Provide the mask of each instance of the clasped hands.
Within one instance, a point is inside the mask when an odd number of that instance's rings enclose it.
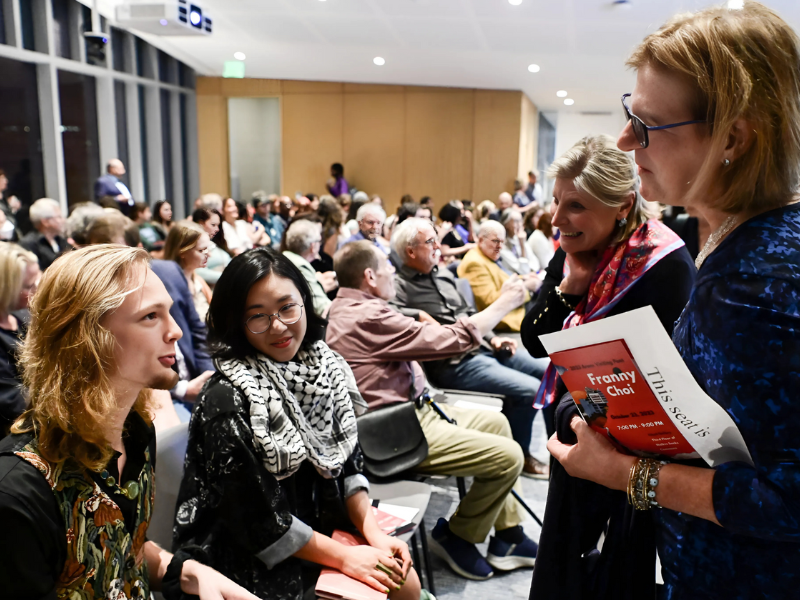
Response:
[[[340,570],[344,573],[367,584],[380,591],[387,593],[393,590],[400,590],[406,579],[412,563],[407,544],[396,538],[382,534],[371,540],[369,545],[352,546],[347,548],[347,556]]]

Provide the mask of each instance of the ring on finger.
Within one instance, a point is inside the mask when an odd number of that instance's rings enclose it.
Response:
[[[394,574],[392,570],[381,563],[378,563],[375,568],[380,571],[390,576]]]

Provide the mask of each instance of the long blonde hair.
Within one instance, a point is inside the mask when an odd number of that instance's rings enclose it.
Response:
[[[750,210],[764,210],[780,206],[787,202],[797,190],[800,177],[800,41],[790,26],[772,10],[756,2],[746,1],[742,9],[729,9],[723,6],[676,16],[642,42],[627,61],[628,66],[638,69],[646,65],[683,75],[696,90],[695,118],[708,120],[713,147],[689,193],[695,196],[702,195],[712,208],[733,213]],[[747,120],[755,135],[752,145],[726,168],[716,158],[727,145],[730,131],[736,121],[742,118]],[[708,198],[706,194],[711,182],[720,177],[725,191],[717,198]]]
[[[39,263],[36,255],[16,244],[5,242],[0,242],[0,309],[6,313],[13,310],[22,290],[22,286],[27,265]]]
[[[632,192],[635,196],[633,206],[627,217],[627,224],[618,231],[611,243],[617,243],[630,237],[639,227],[656,214],[638,193],[638,177],[632,156],[620,150],[611,136],[602,134],[582,138],[570,150],[554,161],[547,171],[548,177],[573,180],[576,189],[584,191],[607,206],[617,208],[623,206],[628,200]]]
[[[13,424],[12,433],[35,432],[42,457],[56,464],[71,458],[84,468],[98,471],[105,467],[114,453],[105,436],[111,414],[118,408],[110,378],[115,368],[114,359],[115,337],[100,323],[103,316],[119,307],[135,284],[136,265],[146,265],[150,259],[144,250],[117,245],[96,245],[64,254],[47,269],[30,306],[31,319],[27,336],[21,346],[20,363],[23,367],[22,377],[30,398],[30,408]],[[150,390],[142,390],[133,408],[149,423]]]

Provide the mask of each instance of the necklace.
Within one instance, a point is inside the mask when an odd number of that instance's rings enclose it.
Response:
[[[716,248],[721,241],[735,226],[737,218],[734,214],[725,220],[709,237],[706,243],[697,257],[695,261],[696,268],[699,270],[701,266],[710,253]]]
[[[114,491],[124,496],[130,500],[135,499],[139,493],[139,485],[138,481],[131,480],[122,485],[118,485],[114,477],[108,473],[108,471],[104,469],[100,474],[101,477],[109,487],[116,488]]]

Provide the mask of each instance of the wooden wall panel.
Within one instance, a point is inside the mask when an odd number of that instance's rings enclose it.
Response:
[[[229,193],[229,179],[227,97],[281,97],[282,143],[281,191],[292,197],[297,191],[324,193],[331,162],[343,162],[348,179],[361,190],[382,195],[390,211],[396,207],[402,194],[410,193],[417,198],[430,194],[439,207],[452,198],[495,199],[501,190],[511,190],[515,175],[523,175],[535,164],[538,116],[535,106],[520,92],[430,87],[277,80],[198,78],[197,85],[201,192]]]
[[[432,196],[438,208],[454,198],[471,198],[472,189],[474,94],[473,90],[450,90],[449,93],[418,91],[406,92],[405,177],[405,190],[417,199],[424,195]]]
[[[383,198],[387,211],[391,212],[405,192],[404,175],[405,99],[401,90],[393,93],[348,93],[344,95],[344,162],[348,183],[371,193],[377,193]]]
[[[516,175],[520,145],[520,106],[522,93],[518,92],[494,91],[481,91],[475,93],[473,174],[472,199],[476,203],[489,198],[494,202],[501,191],[513,191],[513,183]]]
[[[343,94],[339,93],[331,94],[314,93],[310,94],[284,94],[282,98],[282,166],[281,188],[283,194],[294,197],[297,191],[323,193],[325,189],[325,183],[330,176],[330,165],[335,162],[344,162],[343,147]]]
[[[220,95],[203,95],[198,93],[196,100],[197,104],[199,167],[201,193],[214,192],[225,195],[229,194],[230,181],[229,172],[227,97]]]

